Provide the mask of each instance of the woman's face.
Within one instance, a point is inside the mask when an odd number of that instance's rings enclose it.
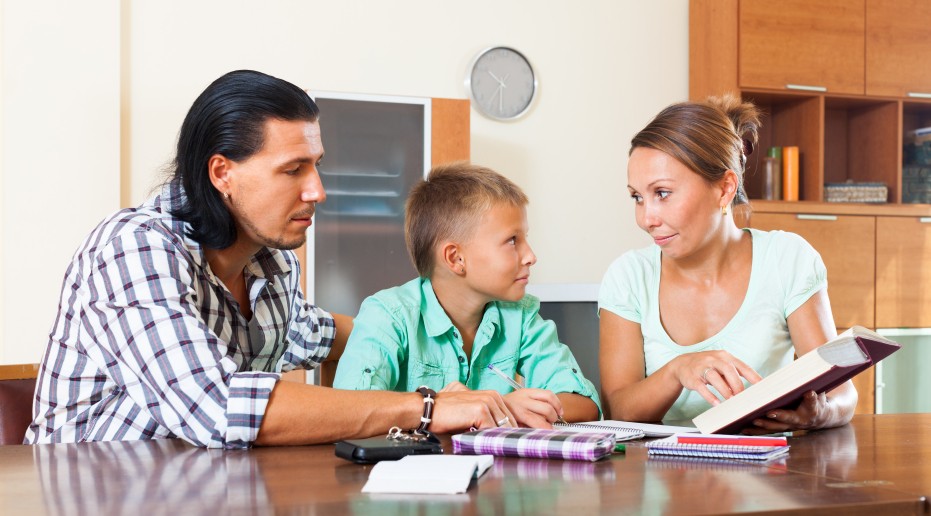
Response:
[[[637,224],[652,237],[665,256],[673,258],[684,258],[702,248],[723,225],[725,217],[721,212],[721,206],[726,204],[725,187],[712,184],[663,151],[638,146],[631,154],[628,165],[628,189],[636,204],[635,212]]]

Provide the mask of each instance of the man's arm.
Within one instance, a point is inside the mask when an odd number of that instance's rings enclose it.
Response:
[[[392,426],[408,429],[419,426],[423,408],[423,397],[418,393],[399,393],[380,391],[348,391],[289,382],[279,382],[271,393],[255,445],[301,445],[333,442],[342,439],[365,437],[387,433]],[[447,433],[475,428],[492,428],[509,413],[500,394],[493,391],[440,392],[436,398],[430,430],[437,433]]]

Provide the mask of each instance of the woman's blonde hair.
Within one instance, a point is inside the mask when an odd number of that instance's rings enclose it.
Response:
[[[435,268],[434,251],[436,246],[445,239],[460,240],[468,238],[483,215],[496,204],[505,203],[515,206],[525,206],[529,199],[517,185],[493,170],[466,162],[455,162],[432,168],[426,179],[413,187],[406,202],[405,211],[405,236],[407,247],[414,265],[421,277],[429,277]]]
[[[747,158],[753,151],[758,139],[759,111],[751,102],[744,102],[737,97],[729,94],[721,97],[710,97],[702,102],[684,102],[671,105],[664,109],[642,130],[632,139],[630,152],[639,147],[651,148],[668,154],[711,183],[722,179],[727,170],[732,170],[738,175],[738,185],[732,206],[749,203],[743,183]]]

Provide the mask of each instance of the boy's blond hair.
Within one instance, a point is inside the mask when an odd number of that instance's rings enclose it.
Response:
[[[497,203],[505,203],[514,206],[525,206],[529,199],[517,185],[493,170],[466,162],[455,162],[434,167],[426,179],[413,187],[406,202],[405,211],[405,237],[408,250],[420,277],[430,277],[435,266],[434,252],[437,245],[444,240],[463,240],[468,238],[483,215]]]

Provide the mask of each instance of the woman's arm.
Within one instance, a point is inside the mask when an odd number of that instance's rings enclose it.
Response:
[[[767,419],[758,419],[753,423],[766,433],[800,429],[830,428],[846,424],[853,416],[858,400],[858,393],[850,380],[826,394],[806,393],[801,404],[796,410],[774,410],[769,413]],[[837,336],[826,288],[822,289],[792,313],[788,318],[789,331],[797,356],[802,356]]]
[[[604,403],[611,418],[630,421],[660,421],[681,393],[683,388],[693,389],[711,404],[718,404],[720,400],[708,389],[708,384],[714,386],[721,395],[728,398],[743,390],[742,377],[753,383],[762,379],[755,371],[732,355],[724,351],[713,351],[690,353],[675,358],[649,376],[645,377],[645,361],[641,326],[606,310],[600,310],[600,366]]]

